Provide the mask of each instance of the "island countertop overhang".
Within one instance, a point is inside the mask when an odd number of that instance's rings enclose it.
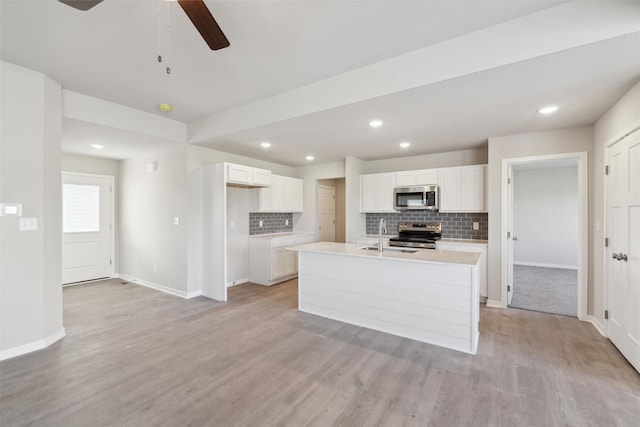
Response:
[[[382,252],[366,250],[362,249],[363,245],[332,242],[316,242],[288,247],[287,249],[300,252],[323,253],[359,257],[373,258],[412,262],[469,265],[474,265],[478,264],[480,258],[480,254],[473,252],[464,252],[441,250],[418,250],[414,253],[396,252]]]

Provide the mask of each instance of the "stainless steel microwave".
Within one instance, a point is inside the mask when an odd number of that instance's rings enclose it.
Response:
[[[438,186],[432,185],[426,186],[400,187],[394,188],[394,208],[397,210],[421,210],[438,211],[439,199],[439,195]]]

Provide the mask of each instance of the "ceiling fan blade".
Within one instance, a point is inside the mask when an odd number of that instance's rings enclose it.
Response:
[[[58,0],[62,3],[82,11],[86,11],[92,8],[104,0]]]
[[[218,50],[230,46],[229,42],[205,4],[203,0],[178,0],[179,4],[203,38],[209,47],[213,50]]]

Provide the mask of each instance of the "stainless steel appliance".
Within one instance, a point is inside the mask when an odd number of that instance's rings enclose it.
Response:
[[[389,238],[389,245],[393,246],[428,249],[436,249],[436,241],[441,238],[441,223],[422,223],[400,222],[398,225],[398,237]]]
[[[402,187],[398,187],[394,189],[394,208],[397,210],[421,210],[438,211],[439,195],[438,186],[434,185],[428,185],[426,186]]]

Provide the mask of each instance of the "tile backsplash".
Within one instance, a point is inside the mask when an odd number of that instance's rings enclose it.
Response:
[[[397,227],[399,222],[440,222],[442,225],[442,237],[454,239],[471,239],[488,240],[488,213],[439,213],[424,211],[404,211],[406,212],[386,213],[370,213],[366,214],[366,230],[367,234],[378,234],[378,226],[380,218],[385,218],[387,226],[387,234],[397,234]],[[473,222],[479,222],[479,230],[473,230]]]
[[[289,232],[293,232],[293,213],[253,213],[249,213],[249,235],[255,235],[268,234]],[[260,222],[261,220],[264,226],[260,227]],[[286,225],[287,219],[288,221],[288,225]]]

